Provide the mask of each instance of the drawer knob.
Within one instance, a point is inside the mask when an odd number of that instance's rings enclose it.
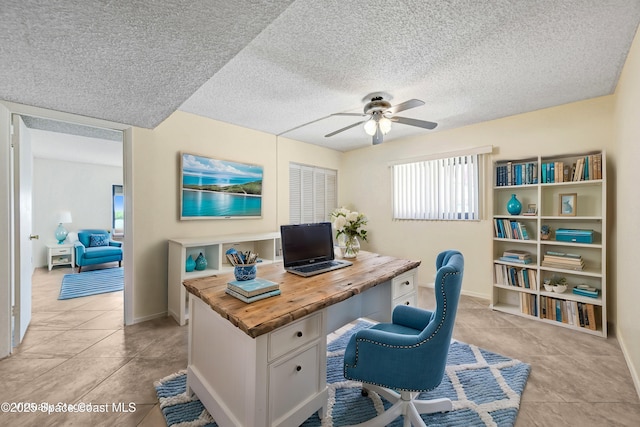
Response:
[[[303,368],[299,365],[297,366],[296,367],[296,371],[300,372],[302,369]]]
[[[403,283],[404,285],[408,285],[411,283],[408,281],[404,281]]]
[[[406,301],[405,304],[405,305],[409,306],[410,305],[410,301]]]
[[[298,331],[296,334],[297,337],[302,337],[303,335],[302,331]]]

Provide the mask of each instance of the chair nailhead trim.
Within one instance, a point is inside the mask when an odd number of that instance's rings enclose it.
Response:
[[[384,347],[402,349],[416,348],[431,340],[436,335],[443,325],[446,315],[447,308],[446,295],[444,292],[444,283],[447,277],[451,275],[456,275],[460,272],[455,272],[451,273],[445,273],[442,278],[439,289],[443,297],[442,311],[442,315],[438,324],[438,325],[434,331],[430,336],[418,343],[408,346],[403,346],[391,345],[368,339],[360,338],[356,340],[356,356],[354,365],[349,365],[345,364],[345,376],[347,379],[354,380],[354,378],[346,376],[346,367],[355,368],[358,362],[359,352],[358,342],[366,342]],[[415,390],[411,389],[395,388],[397,390],[403,391],[426,392],[434,389],[435,388]],[[383,387],[387,387],[387,385],[375,383],[368,383]]]

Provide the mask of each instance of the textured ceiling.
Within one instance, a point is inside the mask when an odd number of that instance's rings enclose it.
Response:
[[[355,117],[328,116],[337,112],[361,112],[368,93],[381,91],[389,94],[393,105],[416,97],[427,104],[398,114],[439,123],[434,131],[394,123],[386,143],[400,137],[437,131],[613,93],[640,19],[640,0],[576,0],[496,1],[460,0],[350,1],[344,0],[248,1],[162,1],[109,2],[13,0],[0,8],[0,99],[152,128],[177,109],[250,128],[344,151],[372,144],[360,125],[328,139],[323,135],[359,120]]]

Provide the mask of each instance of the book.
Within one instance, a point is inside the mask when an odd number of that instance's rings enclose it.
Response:
[[[224,291],[228,294],[246,303],[250,303],[267,298],[275,296],[280,295],[281,291],[278,289],[264,293],[251,297],[247,297],[232,290],[228,288]]]
[[[243,281],[238,281],[236,280],[228,282],[227,286],[230,289],[241,294],[246,297],[250,297],[274,290],[279,289],[279,284],[277,283],[266,280],[265,279],[255,278],[255,279]]]
[[[503,257],[505,256],[498,258],[502,261],[513,263],[522,264],[529,264],[532,262],[530,258],[526,259],[522,259],[510,257]]]
[[[503,252],[503,257],[510,257],[524,259],[531,258],[531,254],[523,250],[507,250]]]
[[[593,298],[597,298],[599,293],[597,289],[593,288],[591,288],[595,290],[589,290],[583,289],[576,287],[577,288],[573,288],[572,293],[576,294],[577,295],[585,296]]]

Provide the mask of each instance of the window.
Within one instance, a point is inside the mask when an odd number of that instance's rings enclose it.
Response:
[[[329,221],[331,212],[337,207],[337,171],[310,166],[302,165],[294,163],[290,163],[289,178],[290,200],[289,198],[290,207],[289,220],[291,224],[309,223],[318,222]]]
[[[124,235],[124,200],[123,185],[112,185],[112,224],[113,236],[120,236],[120,237]]]
[[[393,194],[393,219],[432,220],[478,220],[480,209],[479,182],[481,174],[482,153],[489,152],[491,147],[483,148],[471,153],[459,154],[446,157],[415,160],[392,164]]]

